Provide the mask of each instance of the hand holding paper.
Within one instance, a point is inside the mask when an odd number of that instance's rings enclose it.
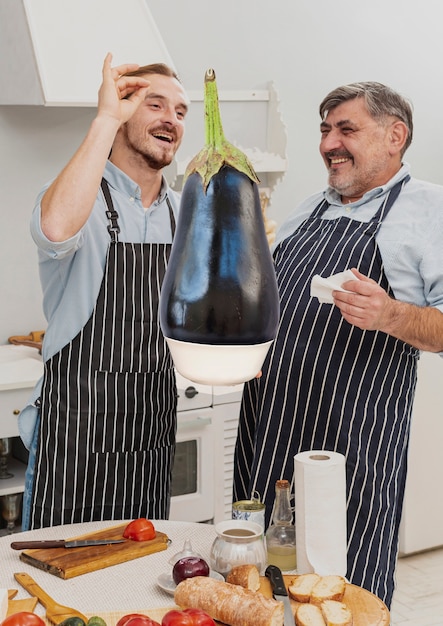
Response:
[[[349,280],[359,280],[349,268],[348,270],[333,275],[325,278],[318,275],[313,276],[311,283],[311,297],[317,297],[321,303],[335,304],[332,295],[332,291],[337,290],[345,292],[347,291],[342,288],[342,284]]]

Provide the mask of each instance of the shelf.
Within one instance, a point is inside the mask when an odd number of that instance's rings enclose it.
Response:
[[[220,107],[227,140],[231,142],[248,157],[260,180],[261,185],[269,189],[269,201],[276,186],[283,178],[287,170],[286,146],[287,142],[286,129],[281,117],[278,95],[271,82],[267,89],[255,90],[219,91]],[[164,172],[170,186],[178,191],[182,189],[184,176],[187,166],[202,148],[201,141],[202,124],[204,119],[204,91],[199,91],[188,92],[192,105],[186,119],[187,128],[181,148],[177,156]]]
[[[283,175],[287,168],[287,163],[286,159],[277,154],[263,152],[256,148],[244,148],[236,146],[245,153],[250,160],[254,168],[257,173],[270,172],[277,172]],[[177,176],[183,176],[187,166],[191,160],[192,157],[188,157],[177,162]]]
[[[20,461],[14,458],[8,458],[8,469],[13,475],[13,477],[4,479],[0,479],[0,496],[5,495],[24,492],[26,465]]]

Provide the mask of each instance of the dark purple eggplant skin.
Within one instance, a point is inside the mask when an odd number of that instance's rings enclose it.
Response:
[[[257,184],[244,174],[229,165],[225,165],[211,178],[205,194],[200,174],[194,173],[187,178],[182,192],[179,217],[175,236],[160,298],[160,325],[165,336],[179,341],[217,345],[247,345],[268,342],[275,338],[279,316],[278,290],[272,258],[264,227]]]

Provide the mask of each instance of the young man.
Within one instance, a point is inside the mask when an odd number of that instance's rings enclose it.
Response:
[[[182,140],[188,99],[176,74],[164,64],[111,66],[111,54],[104,61],[97,113],[79,149],[54,181],[41,192],[32,218],[31,231],[38,248],[45,313],[48,323],[43,345],[44,375],[33,394],[38,409],[28,406],[20,416],[21,435],[30,452],[23,510],[23,528],[30,528],[101,519],[166,518],[169,510],[171,473],[175,446],[176,416],[176,391],[173,364],[161,332],[157,315],[160,290],[173,238],[179,201],[164,179],[162,169],[171,162]]]

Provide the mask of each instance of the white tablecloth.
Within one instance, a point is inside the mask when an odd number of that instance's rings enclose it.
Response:
[[[26,572],[57,602],[74,608],[86,614],[100,614],[115,611],[122,612],[135,612],[157,607],[168,607],[174,605],[173,597],[159,587],[156,581],[160,574],[172,571],[172,567],[168,562],[171,557],[182,550],[185,539],[190,539],[194,550],[209,562],[210,548],[216,536],[213,525],[159,520],[153,522],[156,529],[167,534],[172,543],[166,550],[69,579],[63,579],[25,563],[19,559],[20,552],[10,548],[11,541],[47,539],[66,539],[123,523],[118,521],[94,522],[47,528],[0,537],[0,588],[19,589],[15,599],[29,598],[29,594],[17,582],[13,576],[14,572]],[[38,603],[35,612],[44,616],[45,609]]]

